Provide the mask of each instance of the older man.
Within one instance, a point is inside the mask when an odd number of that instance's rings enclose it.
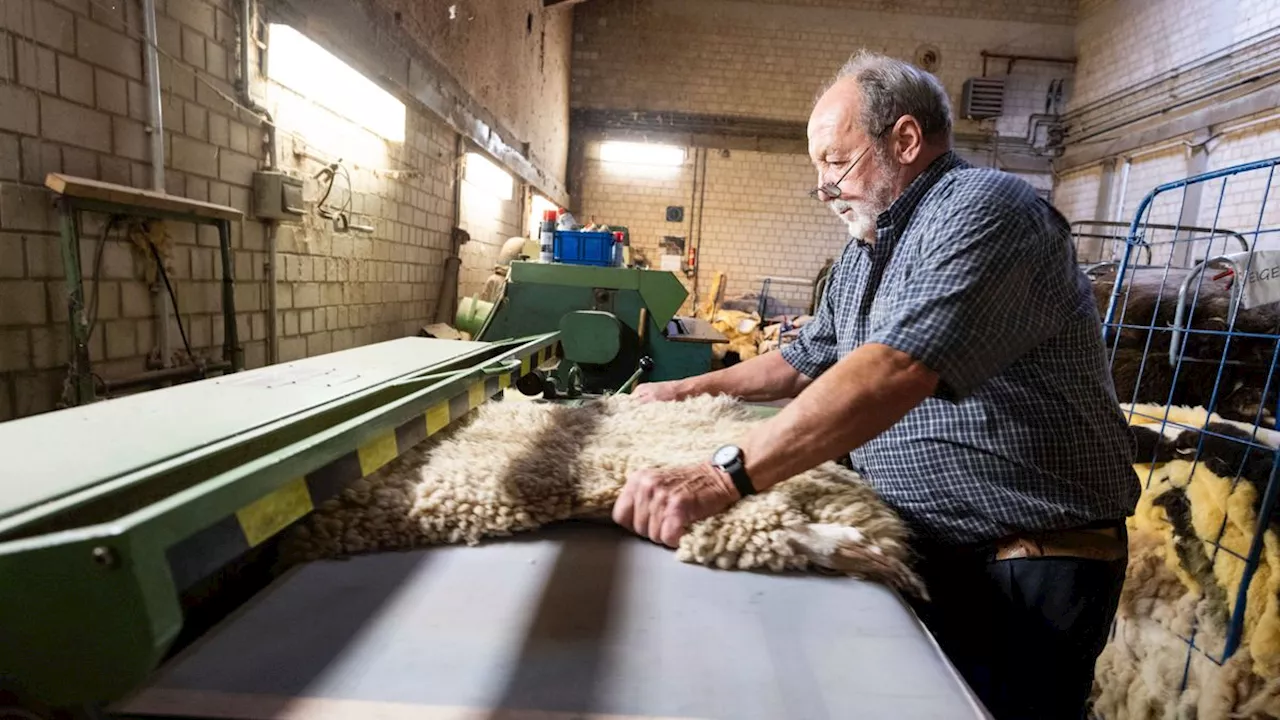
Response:
[[[709,393],[760,401],[794,397],[782,411],[729,448],[709,448],[705,465],[632,473],[614,510],[615,522],[659,542],[674,546],[688,524],[843,453],[913,529],[919,566],[933,597],[917,611],[971,686],[997,718],[1080,718],[1086,706],[1095,662],[1114,615],[1127,557],[1123,520],[1135,506],[1140,487],[1132,468],[1132,439],[1118,405],[1102,349],[1099,316],[1086,280],[1077,268],[1066,221],[1023,181],[997,171],[970,167],[952,152],[950,101],[937,79],[901,61],[862,52],[850,60],[816,102],[808,124],[809,151],[820,181],[812,194],[845,221],[852,237],[834,268],[822,305],[794,344],[724,370],[680,381],[642,385],[635,395],[653,402]]]

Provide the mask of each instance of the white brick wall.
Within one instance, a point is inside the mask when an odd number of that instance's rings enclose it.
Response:
[[[1072,6],[1043,0],[1032,3],[983,3],[972,0],[914,0],[910,2],[833,2],[825,0],[754,2],[743,0],[651,0],[642,4],[624,0],[594,0],[577,8],[574,42],[572,104],[576,107],[670,110],[800,121],[806,120],[816,91],[854,50],[863,47],[911,60],[926,43],[941,51],[941,65],[937,72],[958,109],[964,79],[983,74],[981,51],[1068,57],[1073,53]],[[1070,76],[1068,66],[1021,63],[1014,65],[1009,117],[1001,122],[1001,133],[1026,136],[1028,110],[1042,111],[1049,78]],[[1004,61],[991,60],[988,71],[993,75],[1005,72]],[[973,131],[977,124],[961,120],[957,131]]]
[[[1070,107],[1076,107],[1125,90],[1232,44],[1280,27],[1280,4],[1267,0],[1085,0],[1081,2],[1077,41],[1078,68]],[[1261,213],[1263,230],[1257,247],[1280,246],[1275,230],[1280,221],[1280,210],[1276,210],[1278,183],[1265,171],[1228,178],[1226,185],[1220,180],[1201,184],[1199,209],[1186,221],[1207,227],[1231,228],[1245,232],[1257,229]],[[1209,171],[1280,155],[1280,121],[1270,120],[1273,111],[1214,128],[1216,137],[1207,144]],[[1133,158],[1121,216],[1131,222],[1142,198],[1158,185],[1188,177],[1190,151],[1179,144],[1171,148],[1138,148],[1130,152]],[[1061,175],[1057,180],[1055,201],[1073,220],[1097,217],[1097,184],[1103,175],[1097,165]],[[1149,223],[1175,223],[1183,214],[1184,203],[1195,199],[1180,189],[1158,195],[1142,218]],[[1170,109],[1162,118],[1167,123],[1185,117],[1185,111]],[[1152,231],[1149,238],[1158,242],[1170,240],[1168,231]],[[1118,188],[1124,158],[1117,158],[1113,189]],[[1202,244],[1193,249],[1193,256],[1203,258],[1207,249]],[[1269,178],[1271,182],[1265,214],[1262,205]],[[1222,241],[1213,242],[1214,254],[1225,248]],[[1164,248],[1153,258],[1158,262],[1168,255]],[[1161,43],[1134,40],[1161,37]],[[1249,121],[1251,128],[1235,128]]]
[[[1079,63],[1076,72],[1076,91],[1072,99],[1072,106],[1082,105],[1269,29],[1280,26],[1280,5],[1270,0],[1098,0],[1082,5],[1077,34]]]
[[[511,237],[528,235],[523,229],[521,193],[520,184],[515,184],[511,200],[505,200],[495,196],[490,190],[477,186],[471,182],[463,181],[460,195],[460,227],[468,232],[470,239],[460,250],[461,264],[459,275],[459,297],[478,295],[492,272],[502,246]]]
[[[760,152],[708,150],[704,197],[694,199],[694,150],[689,148],[684,166],[667,172],[652,169],[645,171],[603,163],[589,147],[584,181],[582,221],[628,226],[633,247],[642,251],[654,267],[660,262],[659,245],[664,235],[682,236],[699,247],[697,286],[700,308],[716,271],[726,273],[726,298],[760,292],[763,276],[813,278],[828,257],[837,257],[848,236],[841,221],[804,193],[815,183],[816,173],[804,156]],[[810,288],[773,283],[769,294],[789,312],[802,312],[808,305]],[[684,206],[686,219],[680,223],[666,222],[665,210],[668,205]],[[700,244],[696,207],[702,205]],[[692,295],[693,279],[682,278]],[[701,195],[703,182],[700,177],[697,188]]]
[[[1260,249],[1279,249],[1280,244],[1280,173],[1264,168],[1227,177],[1224,188],[1221,180],[1206,184],[1199,215],[1201,226],[1234,230],[1242,234],[1251,245]],[[1263,159],[1280,157],[1280,117],[1224,136],[1210,145],[1209,170],[1215,170]],[[1214,251],[1222,251],[1222,244],[1214,242]]]
[[[136,38],[142,21],[138,3],[51,2],[47,0],[7,0],[0,21],[0,47],[12,50],[0,65],[0,96],[0,232],[6,240],[0,284],[0,329],[10,341],[0,373],[0,420],[50,410],[61,391],[67,349],[62,264],[49,194],[41,187],[48,172],[61,172],[146,188],[149,178],[141,48]],[[140,266],[116,238],[106,244],[101,278],[93,282],[92,259],[104,218],[89,215],[83,224],[81,249],[88,297],[97,297],[99,319],[89,345],[96,372],[105,379],[144,370],[153,344],[150,294],[139,278]],[[252,132],[212,92],[197,93],[191,71],[166,61],[160,72],[166,112],[167,188],[170,192],[248,208],[248,173],[219,179],[215,158],[220,148],[207,144],[207,122],[214,112],[247,136]],[[195,346],[208,350],[221,341],[220,324],[211,321],[220,304],[213,249],[217,236],[172,222],[167,228],[175,241],[172,262],[184,322]],[[158,24],[186,41],[199,70],[227,78],[227,53],[234,53],[234,37],[217,34],[216,16],[222,15],[230,27],[227,1],[166,3]],[[249,331],[263,320],[261,300],[252,293],[254,256],[262,250],[261,226],[251,222],[244,238],[235,227],[233,241],[236,263],[249,270],[238,298],[247,360],[261,365],[265,339]],[[254,167],[262,156],[261,146],[243,149]],[[175,322],[172,328],[172,348],[182,347]],[[181,40],[166,50],[182,56]]]
[[[51,410],[61,391],[67,352],[62,262],[48,193],[40,187],[48,172],[66,172],[138,187],[150,187],[145,80],[142,68],[139,1],[3,0],[0,9],[0,316],[0,420]],[[314,122],[282,126],[278,137],[282,166],[310,178],[325,160],[342,157],[350,175],[352,223],[374,226],[373,232],[336,232],[325,221],[283,225],[278,236],[280,359],[286,360],[415,333],[433,314],[453,222],[455,132],[415,107],[408,112],[405,142],[385,144],[361,129],[322,113],[308,113]],[[161,48],[181,61],[162,58],[160,77],[165,128],[167,192],[233,206],[247,213],[243,231],[232,228],[238,331],[249,367],[266,362],[265,227],[251,215],[251,176],[264,162],[264,129],[194,77],[190,64],[222,93],[235,96],[236,28],[233,0],[173,0],[161,3],[157,23]],[[86,278],[86,292],[99,299],[99,320],[89,345],[95,372],[106,379],[142,371],[155,343],[151,297],[125,247],[112,239],[108,244],[101,278]],[[171,222],[172,270],[184,326],[196,352],[220,359],[223,334],[216,232]],[[516,124],[554,170],[558,143],[566,142],[567,73],[549,67],[541,74],[561,81],[558,116],[555,93],[542,87],[537,113],[522,101],[503,109],[526,115]],[[554,62],[568,51],[566,11],[549,24],[546,57]],[[81,250],[87,277],[103,218],[90,216],[85,222]],[[176,320],[170,325],[171,347],[182,348]],[[312,201],[319,195],[316,181],[308,180],[305,197]],[[310,156],[292,154],[297,134]],[[333,191],[344,198],[348,190],[341,178]],[[382,153],[374,159],[365,154],[372,145]]]
[[[927,44],[941,52],[938,74],[958,111],[964,79],[983,74],[981,51],[1067,57],[1073,54],[1075,2],[980,2],[973,0],[704,0],[694,3],[677,0],[593,0],[576,8],[572,105],[584,108],[663,110],[805,122],[818,89],[859,46],[911,60]],[[707,165],[708,187],[703,225],[699,285],[705,289],[716,269],[728,272],[730,294],[758,292],[762,274],[812,278],[826,257],[837,254],[847,235],[837,219],[803,195],[816,179],[805,156],[732,151],[726,159],[712,149]],[[582,208],[598,220],[631,226],[634,243],[653,253],[662,234],[690,236],[688,227],[667,227],[662,210],[670,204],[689,206],[693,175],[691,161],[673,178],[634,179],[607,172],[597,161],[586,162]],[[1007,114],[996,123],[1001,135],[1026,137],[1029,114],[1043,112],[1046,92],[1053,78],[1069,77],[1069,66],[1019,61],[1008,77]],[[793,308],[807,305],[809,289],[774,285],[770,294],[783,293]],[[986,132],[975,122],[957,119],[957,133]],[[990,60],[989,75],[1003,75],[1008,69],[1004,61]],[[1050,185],[1048,178],[1027,177],[1041,187]]]
[[[728,297],[761,291],[763,276],[813,278],[826,259],[838,257],[848,238],[846,227],[829,211],[805,194],[816,182],[816,171],[803,156],[733,151],[724,157],[714,149],[708,155],[707,184],[701,242],[700,281],[707,288],[716,270],[727,274]],[[807,311],[811,287],[772,283],[768,294],[785,305],[785,312],[798,313]]]

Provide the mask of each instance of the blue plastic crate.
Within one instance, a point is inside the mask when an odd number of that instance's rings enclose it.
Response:
[[[553,237],[553,257],[555,262],[580,265],[609,266],[613,265],[613,250],[614,240],[611,232],[563,231],[555,231]]]

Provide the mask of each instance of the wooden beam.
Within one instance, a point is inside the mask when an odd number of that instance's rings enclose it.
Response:
[[[58,173],[49,173],[44,184],[54,192],[67,197],[92,200],[130,206],[176,214],[184,214],[214,220],[238,222],[243,218],[243,213],[236,208],[190,199],[149,190],[143,190],[126,186]]]

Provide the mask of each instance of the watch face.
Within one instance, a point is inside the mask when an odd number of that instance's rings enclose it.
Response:
[[[739,457],[740,451],[736,446],[728,445],[717,450],[713,456],[713,464],[720,466],[726,466],[731,464]]]

